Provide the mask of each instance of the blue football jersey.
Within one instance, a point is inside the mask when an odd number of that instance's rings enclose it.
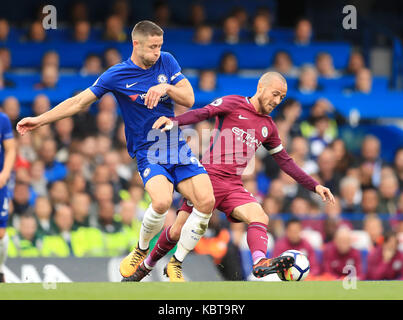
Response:
[[[150,87],[157,85],[161,83],[166,83],[174,85],[181,80],[185,78],[181,71],[179,64],[171,54],[167,52],[161,52],[160,58],[157,61],[151,68],[145,70],[136,65],[130,58],[127,60],[113,66],[104,72],[89,89],[99,98],[104,94],[108,92],[113,93],[118,102],[125,125],[125,131],[128,153],[134,158],[138,150],[143,150],[148,148],[154,143],[160,139],[155,139],[155,135],[149,135],[153,124],[159,117],[163,116],[170,117],[174,116],[174,107],[173,102],[167,94],[161,97],[157,106],[152,109],[148,109],[144,103],[146,94]],[[170,140],[168,132],[168,141]]]
[[[4,148],[3,141],[14,137],[13,134],[11,123],[8,117],[5,113],[0,112],[0,171],[4,170],[3,169],[4,161]]]

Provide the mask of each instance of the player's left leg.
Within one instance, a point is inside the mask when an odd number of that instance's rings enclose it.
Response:
[[[259,278],[269,274],[279,272],[289,268],[293,265],[294,261],[293,257],[281,257],[270,259],[266,258],[267,246],[268,239],[267,230],[269,219],[261,206],[256,202],[251,202],[239,206],[234,209],[231,214],[231,217],[248,224],[247,233],[247,242],[252,255],[253,263],[253,274]]]

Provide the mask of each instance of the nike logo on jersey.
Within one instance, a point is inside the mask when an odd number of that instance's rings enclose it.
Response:
[[[126,88],[129,88],[133,86],[139,82],[137,82],[130,84],[131,85],[127,84],[126,83]]]
[[[249,119],[245,117],[244,117],[241,115],[240,114],[238,118],[241,119]]]

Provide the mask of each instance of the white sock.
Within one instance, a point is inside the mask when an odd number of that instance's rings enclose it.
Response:
[[[152,204],[150,204],[143,217],[140,233],[139,240],[139,247],[142,251],[148,249],[151,239],[160,232],[164,224],[165,218],[168,211],[162,214],[156,213],[152,207]]]
[[[8,242],[9,238],[7,233],[5,233],[4,237],[0,239],[0,273],[4,272],[3,271],[3,269],[7,256],[8,246]]]
[[[176,259],[182,262],[188,253],[194,249],[198,242],[205,233],[207,229],[209,220],[211,216],[211,213],[207,214],[201,212],[194,208],[192,212],[182,228],[180,238],[178,242],[177,249],[174,255]]]

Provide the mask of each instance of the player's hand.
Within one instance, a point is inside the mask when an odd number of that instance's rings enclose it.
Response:
[[[31,131],[41,126],[41,123],[38,117],[27,117],[25,118],[24,118],[17,123],[16,130],[22,135],[24,135],[26,132]]]
[[[152,127],[152,129],[158,129],[163,126],[165,127],[161,129],[161,133],[162,132],[168,131],[172,129],[174,124],[173,121],[168,118],[164,116],[163,116],[156,120]]]
[[[146,108],[152,109],[157,106],[158,103],[161,97],[166,94],[169,86],[169,84],[164,83],[157,85],[149,88],[149,89],[146,94],[144,104],[148,107]]]
[[[328,201],[333,204],[335,204],[335,199],[329,188],[327,188],[321,185],[317,185],[315,188],[315,192],[319,195],[320,195],[323,201]]]

